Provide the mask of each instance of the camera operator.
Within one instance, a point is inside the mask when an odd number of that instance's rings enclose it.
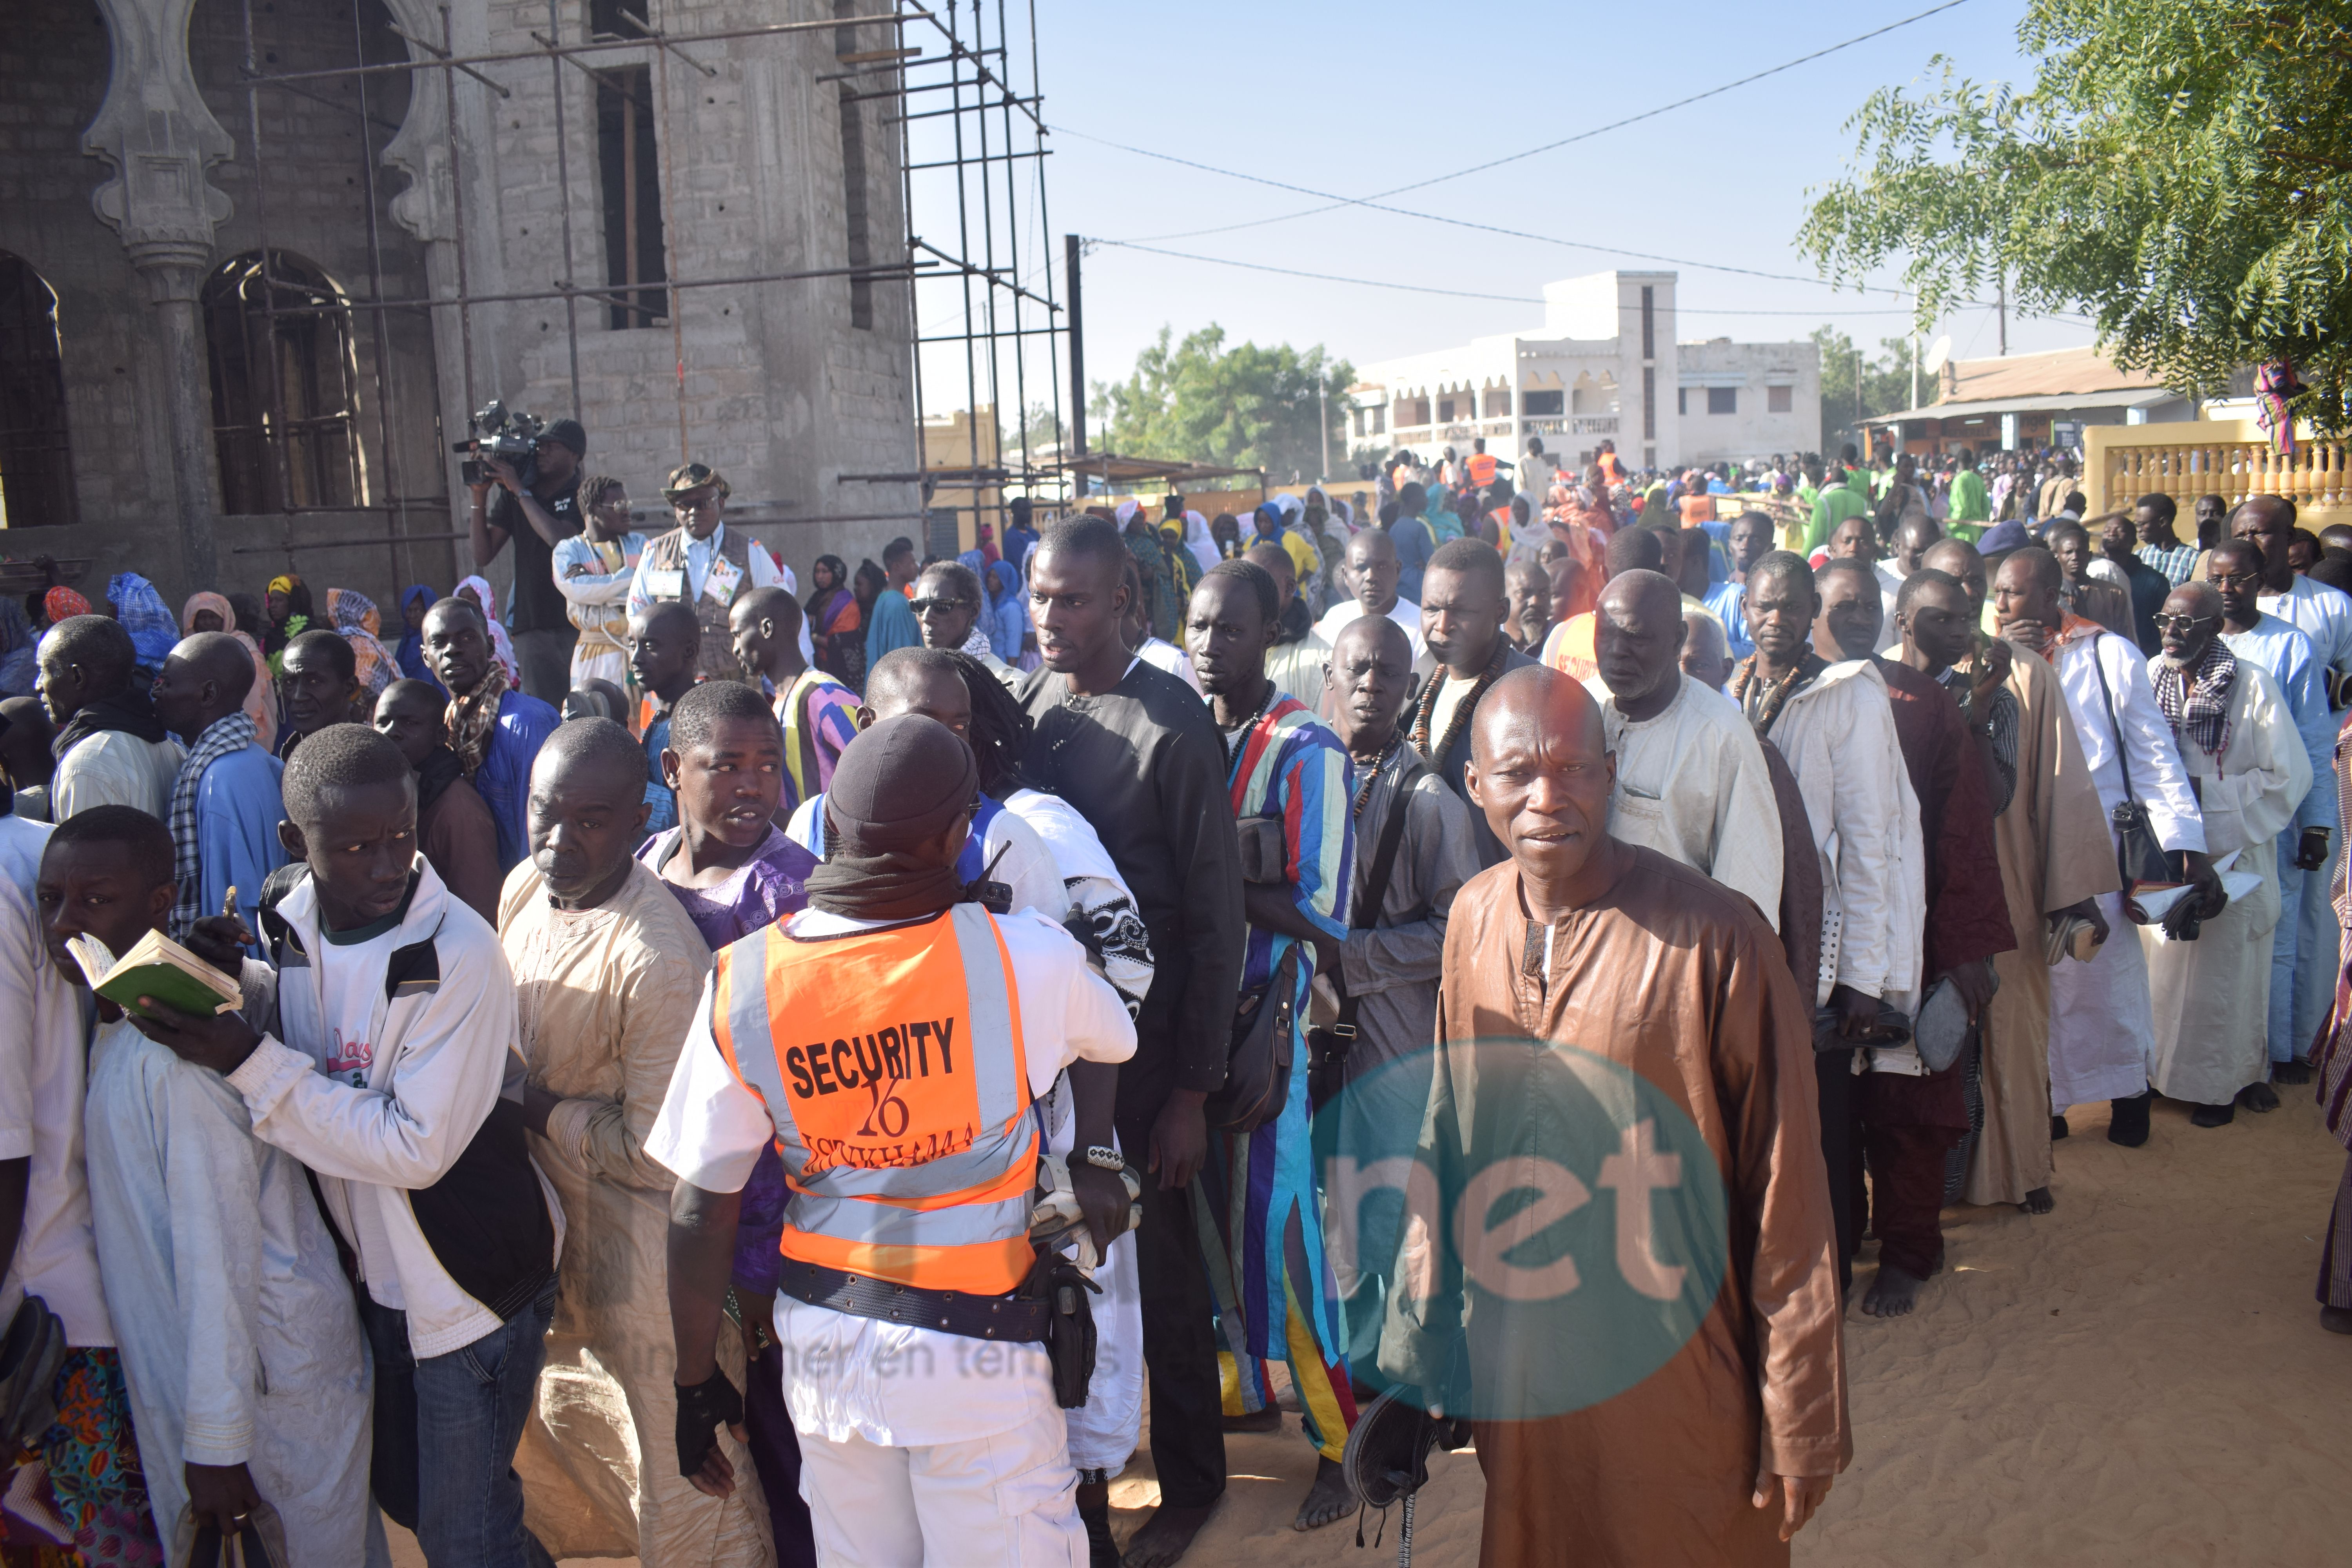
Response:
[[[571,655],[578,635],[568,616],[566,601],[554,584],[552,552],[555,543],[583,530],[576,498],[585,445],[584,428],[576,419],[563,418],[550,421],[536,439],[532,456],[519,473],[513,465],[483,453],[479,460],[486,479],[468,487],[473,500],[469,527],[475,567],[487,569],[511,538],[515,548],[515,576],[507,621],[526,695],[559,703],[568,689]]]

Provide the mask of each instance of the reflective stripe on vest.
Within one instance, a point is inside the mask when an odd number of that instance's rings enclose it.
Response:
[[[1036,1135],[1011,963],[992,916],[978,904],[961,903],[926,921],[825,938],[794,939],[779,924],[719,953],[714,972],[714,1036],[736,1076],[769,1107],[790,1189],[781,1249],[785,1256],[915,1287],[1003,1295],[1025,1280],[1034,1258],[1025,1236],[1036,1177]]]

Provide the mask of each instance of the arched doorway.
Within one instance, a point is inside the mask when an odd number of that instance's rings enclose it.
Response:
[[[79,521],[71,469],[56,295],[37,272],[19,257],[0,250],[0,527],[18,528],[70,524]]]
[[[233,515],[350,506],[363,501],[355,431],[354,369],[347,299],[326,274],[292,252],[275,250],[234,256],[215,271],[203,291],[223,512]]]

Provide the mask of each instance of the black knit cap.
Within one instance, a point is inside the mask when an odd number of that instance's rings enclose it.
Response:
[[[978,768],[971,748],[950,729],[921,714],[907,714],[879,721],[856,735],[836,763],[825,797],[829,837],[837,835],[845,848],[877,853],[903,850],[940,836],[976,798]]]

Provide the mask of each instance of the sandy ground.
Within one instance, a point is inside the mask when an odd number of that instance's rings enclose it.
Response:
[[[1948,1270],[1930,1283],[1914,1317],[1884,1322],[1851,1310],[1846,1327],[1856,1459],[1794,1548],[1796,1563],[1826,1565],[2253,1563],[2301,1568],[2344,1563],[2352,1519],[2352,1340],[2321,1331],[2312,1292],[2324,1226],[2345,1156],[2301,1090],[2279,1111],[2210,1131],[2189,1127],[2182,1108],[2159,1102],[2149,1144],[2134,1152],[2105,1142],[2106,1107],[2078,1108],[2058,1152],[2057,1210],[2033,1219],[2004,1207],[1948,1211]],[[1230,1492],[1186,1562],[1205,1568],[1393,1563],[1397,1513],[1378,1549],[1357,1550],[1353,1521],[1301,1536],[1288,1523],[1314,1467],[1292,1415],[1279,1435],[1229,1437]],[[1442,1457],[1417,1509],[1415,1561],[1426,1568],[1475,1564],[1484,1486],[1473,1454]],[[1123,1537],[1157,1499],[1145,1453],[1112,1492]],[[394,1547],[401,1568],[423,1568],[409,1542]],[[1854,1299],[1869,1279],[1868,1246]]]

